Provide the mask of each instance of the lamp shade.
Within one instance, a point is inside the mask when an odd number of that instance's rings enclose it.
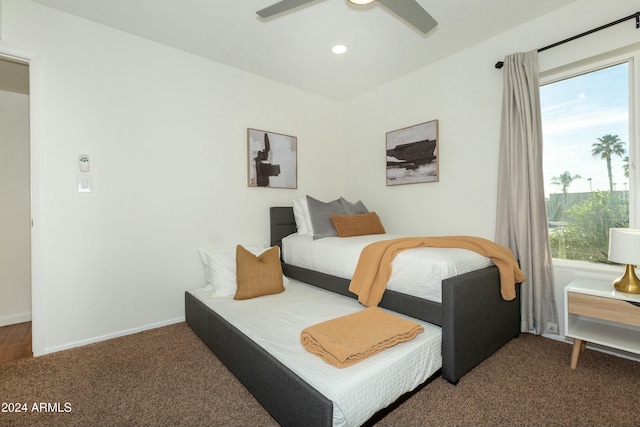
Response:
[[[623,264],[636,265],[640,265],[640,230],[636,229],[620,228],[610,228],[609,241],[608,259],[613,262]]]

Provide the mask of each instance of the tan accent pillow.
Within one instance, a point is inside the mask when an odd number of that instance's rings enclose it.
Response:
[[[330,217],[337,232],[339,237],[345,237],[365,235],[376,234],[384,234],[385,230],[378,215],[374,212],[364,214],[348,215],[331,215]]]
[[[258,256],[255,255],[240,245],[236,246],[236,280],[237,288],[234,299],[239,300],[243,300],[265,295],[276,294],[284,291],[283,276],[279,253],[279,248],[275,246],[268,249]]]

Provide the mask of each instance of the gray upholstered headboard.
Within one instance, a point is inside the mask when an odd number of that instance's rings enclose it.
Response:
[[[270,207],[270,246],[278,245],[282,249],[282,239],[287,236],[296,232],[296,225],[292,207]]]

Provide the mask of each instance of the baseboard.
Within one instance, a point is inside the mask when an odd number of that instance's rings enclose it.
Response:
[[[8,316],[0,316],[0,327],[10,325],[27,322],[31,321],[31,312],[16,314]]]
[[[153,329],[186,321],[184,316],[182,317],[173,319],[126,330],[120,331],[113,333],[74,342],[58,346],[50,347],[46,347],[44,353],[45,354],[53,353],[98,342],[104,341],[141,332],[147,330]]]
[[[596,351],[632,360],[640,362],[640,355],[631,353],[616,349],[603,346],[597,344],[587,343],[587,348]],[[573,345],[573,339],[553,334],[542,334],[543,337],[551,339]]]

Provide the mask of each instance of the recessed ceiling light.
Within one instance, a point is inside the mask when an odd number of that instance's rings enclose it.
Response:
[[[354,4],[361,5],[368,4],[374,1],[375,0],[350,0],[348,1]]]
[[[346,46],[341,44],[338,44],[334,46],[331,49],[334,54],[342,54],[346,52],[347,51],[347,47]]]

